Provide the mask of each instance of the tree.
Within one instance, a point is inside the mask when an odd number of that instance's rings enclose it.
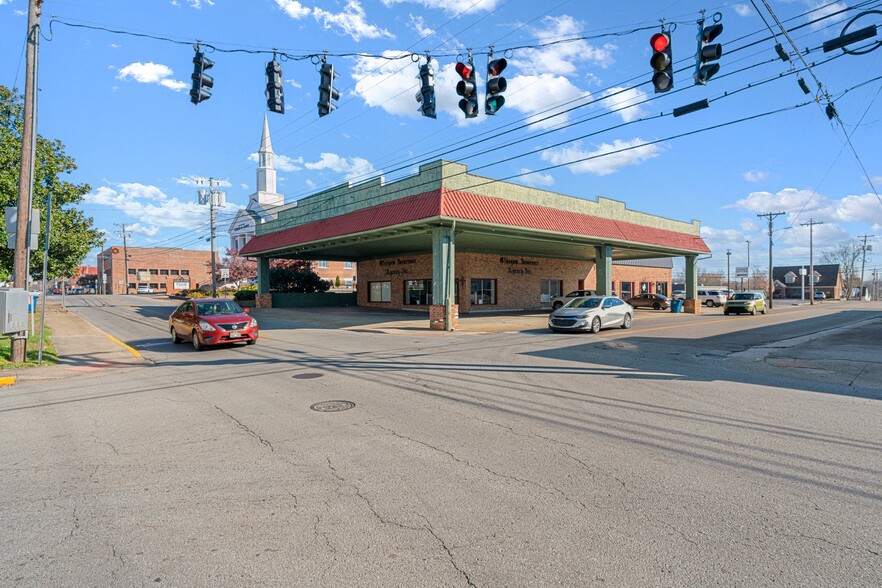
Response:
[[[310,261],[293,259],[275,260],[271,264],[269,280],[270,284],[270,290],[285,292],[309,293],[316,292],[326,292],[330,287],[330,283],[324,280],[312,270],[312,265]]]
[[[34,212],[40,214],[41,222],[38,250],[30,252],[30,275],[42,280],[42,259],[45,246],[46,207],[47,195],[51,190],[52,198],[50,247],[48,259],[48,277],[75,275],[77,266],[82,264],[90,250],[102,246],[104,241],[102,233],[93,226],[94,220],[72,206],[80,203],[91,188],[88,184],[76,184],[61,180],[61,174],[69,174],[77,169],[73,158],[65,154],[61,141],[48,139],[37,135],[34,180],[32,195]],[[15,90],[0,85],[0,206],[17,206],[21,155],[23,97]],[[14,269],[14,250],[0,247],[0,273],[12,273]],[[7,236],[4,224],[0,229],[0,238],[4,244]]]
[[[234,280],[237,284],[241,284],[241,282],[255,279],[257,275],[257,262],[249,258],[238,255],[231,250],[227,249],[225,256],[220,262],[217,269],[228,269],[230,279]],[[210,268],[210,261],[206,265]],[[219,272],[217,278],[221,278]]]
[[[838,244],[835,249],[823,253],[822,258],[822,262],[830,264],[838,264],[843,278],[843,284],[846,294],[846,299],[851,299],[853,288],[857,286],[856,282],[860,279],[856,268],[857,264],[863,253],[863,246],[860,241],[854,240]]]

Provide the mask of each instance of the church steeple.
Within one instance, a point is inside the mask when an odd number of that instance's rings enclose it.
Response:
[[[271,143],[267,117],[265,116],[264,123],[258,156],[259,156],[259,166],[257,172],[257,190],[258,194],[264,192],[272,194],[276,194],[276,173],[273,164],[273,159],[274,155]]]

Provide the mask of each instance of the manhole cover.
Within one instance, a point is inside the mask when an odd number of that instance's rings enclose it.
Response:
[[[310,407],[312,410],[320,412],[341,412],[355,407],[355,403],[349,401],[337,400],[333,400],[331,401],[325,401],[314,404]]]
[[[299,373],[301,374],[296,374],[291,377],[294,379],[313,379],[318,378],[323,376],[323,374],[317,373]]]

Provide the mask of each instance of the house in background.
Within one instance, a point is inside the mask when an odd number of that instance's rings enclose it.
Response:
[[[806,265],[774,267],[773,271],[775,294],[775,298],[799,299],[803,297],[807,300],[811,297],[812,280],[814,284],[814,290],[823,292],[828,299],[838,299],[842,297],[843,291],[843,283],[839,264],[832,264],[814,265],[814,276],[809,276],[810,268]],[[805,270],[805,276],[803,281],[801,270]],[[803,282],[804,284],[804,297],[803,295]]]

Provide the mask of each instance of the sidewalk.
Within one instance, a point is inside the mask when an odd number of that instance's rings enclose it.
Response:
[[[60,303],[53,300],[47,300],[45,322],[47,330],[51,330],[51,338],[58,357],[58,364],[26,368],[15,368],[0,370],[0,382],[13,377],[15,382],[39,380],[52,380],[112,368],[142,365],[145,361],[137,351],[85,321],[76,314],[61,307]]]

